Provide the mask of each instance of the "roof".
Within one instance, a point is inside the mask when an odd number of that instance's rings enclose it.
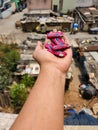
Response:
[[[76,10],[79,14],[80,12],[80,14],[83,18],[85,21],[93,21],[95,18],[95,21],[98,21],[98,11],[95,7],[91,6],[93,7],[77,7]]]
[[[34,60],[34,57],[33,59],[32,54],[21,54],[21,59],[24,60]],[[26,51],[26,50],[25,49],[25,51]]]
[[[88,72],[88,75],[92,77],[88,77],[90,78],[90,80],[96,87],[98,90],[98,79],[97,81],[98,73],[98,53],[96,52],[85,52],[84,55],[86,58],[86,62],[85,60],[84,64],[87,74]],[[91,75],[93,74],[93,77]]]
[[[72,39],[74,40],[70,40],[72,41],[70,42],[73,48],[78,48],[79,47],[76,41],[77,40]]]
[[[90,52],[90,53],[97,63],[98,63],[98,53],[96,52]]]
[[[57,16],[58,16],[58,13],[56,13],[49,9],[45,10],[39,10],[35,9],[37,10],[32,10],[27,14],[31,15],[29,14],[34,15],[32,14],[37,15],[50,15],[51,13]]]
[[[86,50],[91,51],[98,51],[98,45],[94,45],[96,46],[88,46],[87,45]]]
[[[85,51],[98,51],[98,37],[93,37],[95,38],[77,38],[76,43],[77,41],[78,46],[84,48]]]

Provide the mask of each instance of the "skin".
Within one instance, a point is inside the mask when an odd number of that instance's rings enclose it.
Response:
[[[49,52],[45,49],[41,42],[38,42],[37,46],[33,54],[33,57],[37,60],[40,65],[40,73],[26,101],[18,117],[15,121],[10,129],[11,130],[63,130],[63,118],[64,112],[63,114],[64,96],[64,89],[66,74],[71,64],[72,58],[72,52],[71,48],[70,48],[66,50],[67,54],[67,56],[63,58],[59,58],[55,56]]]

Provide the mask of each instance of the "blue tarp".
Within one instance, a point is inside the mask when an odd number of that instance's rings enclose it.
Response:
[[[66,118],[64,120],[64,125],[98,125],[98,119],[97,119],[92,116],[88,114],[84,111],[83,110],[78,113],[74,113]]]

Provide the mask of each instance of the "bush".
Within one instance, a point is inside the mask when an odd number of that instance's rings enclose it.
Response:
[[[27,97],[27,91],[25,87],[25,85],[21,84],[17,84],[19,85],[12,85],[10,88],[10,95],[12,102],[12,103],[14,107],[15,112],[18,113],[21,109]]]
[[[19,50],[18,50],[16,45],[14,44],[9,45],[5,44],[7,45],[3,44],[0,46],[0,64],[1,64],[7,68],[8,70],[12,72],[16,70],[17,63],[20,59],[20,55]]]
[[[12,80],[11,72],[6,68],[1,66],[0,67],[0,90],[4,91],[6,88],[7,90],[7,88],[10,84]]]
[[[25,74],[24,76],[23,74],[22,80],[19,82],[25,85],[27,87],[32,87],[34,85],[35,81],[34,77],[27,74]]]

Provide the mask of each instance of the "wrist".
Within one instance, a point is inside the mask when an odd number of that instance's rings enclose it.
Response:
[[[66,75],[66,73],[62,72],[62,71],[52,64],[47,65],[43,64],[45,65],[41,65],[40,73],[41,72],[49,73],[51,75],[49,76],[54,76],[55,75],[60,77],[64,79],[65,79]]]
[[[55,67],[56,66],[51,65],[47,66],[49,65],[45,66],[46,65],[42,66],[41,65],[40,73],[38,77],[40,78],[37,78],[42,80],[40,81],[43,81],[43,77],[44,77],[44,81],[47,82],[47,86],[54,87],[54,89],[56,85],[56,88],[63,90],[62,93],[64,90],[65,81],[66,77],[66,74],[61,72],[60,70]],[[45,86],[46,88],[46,85]]]

